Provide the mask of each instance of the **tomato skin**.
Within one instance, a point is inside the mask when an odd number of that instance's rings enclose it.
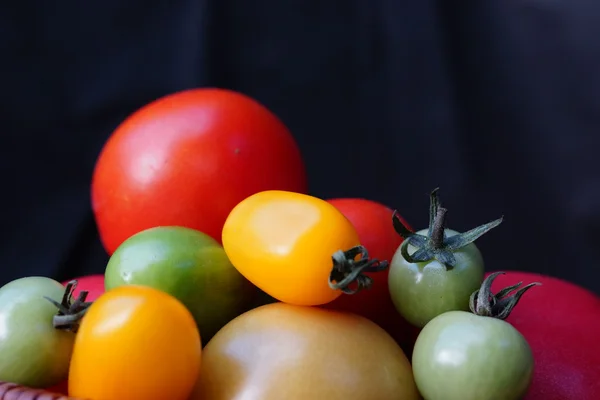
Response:
[[[45,388],[45,391],[52,393],[59,394],[66,396],[68,395],[68,382],[69,381],[65,380],[53,386]]]
[[[373,284],[369,290],[364,290],[349,296],[342,295],[330,303],[323,305],[324,308],[355,313],[371,320],[386,330],[401,346],[407,355],[411,352],[419,330],[408,323],[397,311],[392,301],[388,287],[388,279],[389,269],[385,271],[365,274],[373,278]],[[368,249],[370,257],[382,260],[391,260],[403,240],[396,232],[391,224],[393,211],[385,205],[368,199],[352,198],[340,198],[327,200],[348,218],[357,231],[360,243]],[[411,229],[407,222],[401,218],[406,227]]]
[[[88,310],[83,319],[76,337],[69,373],[69,397],[111,400],[123,399],[134,400],[186,400],[192,391],[200,368],[201,354],[200,336],[191,313],[175,298],[159,290],[144,286],[132,285],[113,289],[100,296]]]
[[[238,317],[223,328],[204,349],[200,378],[190,400],[224,400],[247,398],[266,400],[327,399],[379,400],[394,399],[415,400],[419,398],[412,375],[410,364],[402,351],[389,335],[374,323],[362,317],[348,313],[336,312],[313,307],[306,307],[280,303],[274,303],[257,308]]]
[[[257,293],[256,288],[241,275],[233,266],[219,243],[204,233],[184,227],[158,227],[145,230],[134,235],[123,242],[110,258],[105,271],[105,285],[107,290],[129,284],[138,284],[152,287],[170,294],[182,302],[191,312],[197,323],[205,343],[223,326],[232,319],[246,310],[247,305]]]
[[[506,275],[497,276],[491,290],[496,291],[519,282],[539,282],[543,284],[529,291],[520,300],[518,304],[507,319],[529,342],[536,362],[532,384],[524,400],[592,400],[597,398],[600,388],[600,347],[597,342],[600,331],[600,298],[591,292],[572,283],[552,277],[533,273],[518,271],[506,271]]]
[[[87,291],[86,301],[92,301],[96,300],[99,296],[105,292],[104,281],[104,274],[95,274],[93,275],[83,276],[79,277],[66,281],[62,283],[65,287],[70,281],[77,280],[77,286],[73,292],[73,297],[77,297],[81,291]]]
[[[0,356],[0,380],[11,382],[34,388],[45,388],[59,383],[67,378],[70,359],[75,335],[68,331],[55,329],[52,324],[52,317],[58,313],[57,307],[42,297],[46,296],[60,303],[65,289],[60,283],[50,278],[35,276],[17,279],[0,288]]]
[[[418,327],[422,327],[435,317],[447,311],[453,311],[468,310],[470,295],[481,286],[484,275],[484,262],[480,252],[474,243],[471,243],[453,253],[458,263],[454,268],[448,269],[442,264],[436,260],[425,262],[412,263],[405,261],[399,248],[391,262],[389,270],[389,290],[393,301],[399,313],[412,324]],[[445,229],[446,235],[450,237],[459,234],[455,230]],[[413,254],[416,249],[409,244],[408,248],[409,254]],[[427,230],[422,230],[416,233],[423,235],[427,235]]]
[[[526,392],[531,380],[534,366],[534,359],[530,348],[524,337],[508,323],[499,319],[484,317],[462,311],[450,311],[434,318],[423,328],[417,339],[413,352],[412,363],[415,380],[422,396],[428,400],[519,400]]]
[[[300,152],[290,132],[276,116],[253,99],[239,93],[223,89],[204,88],[183,91],[162,97],[131,114],[112,134],[99,155],[92,180],[92,205],[102,242],[110,255],[125,239],[138,232],[156,226],[185,226],[204,232],[219,241],[223,224],[230,210],[240,201],[252,194],[263,190],[276,189],[306,192],[307,186],[304,166]]]
[[[282,191],[265,191],[253,195],[240,202],[230,213],[223,227],[222,242],[228,257],[239,272],[255,285],[269,295],[282,302],[300,305],[320,305],[330,302],[341,295],[342,291],[330,289],[328,282],[332,266],[332,255],[339,250],[347,250],[360,245],[357,232],[349,220],[332,205],[323,200],[304,194]]]

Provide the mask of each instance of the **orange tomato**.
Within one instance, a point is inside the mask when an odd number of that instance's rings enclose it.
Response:
[[[184,400],[188,398],[193,388],[199,372],[201,357],[200,335],[190,312],[175,298],[156,289],[140,286],[123,286],[111,290],[100,296],[88,310],[82,321],[75,341],[69,374],[69,395],[73,397],[100,400]]]
[[[401,349],[383,329],[365,318],[352,314],[325,310],[315,307],[298,306],[281,303],[275,303],[260,307],[241,315],[222,328],[204,348],[200,376],[190,400],[218,400],[249,399],[272,400],[302,400],[306,399],[325,400],[390,400],[394,399],[415,400],[419,398],[410,363]]]
[[[319,305],[328,303],[341,295],[342,291],[330,287],[329,280],[333,266],[332,255],[338,251],[345,251],[360,245],[358,235],[352,223],[336,208],[324,200],[308,195],[284,191],[273,190],[260,192],[247,198],[234,207],[225,222],[222,233],[222,241],[225,252],[238,271],[267,294],[282,302],[299,305]]]

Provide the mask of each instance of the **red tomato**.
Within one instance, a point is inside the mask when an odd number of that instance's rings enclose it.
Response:
[[[376,323],[386,330],[409,355],[411,351],[419,331],[406,322],[395,309],[388,290],[388,271],[367,274],[373,279],[373,284],[370,290],[364,290],[353,295],[342,295],[332,302],[324,306],[324,308],[355,313],[365,317]],[[392,222],[393,211],[383,204],[370,200],[354,198],[340,198],[327,201],[334,206],[351,221],[357,231],[361,243],[369,252],[370,257],[382,260],[391,260],[403,240],[394,230]],[[405,220],[401,219],[408,226]]]
[[[77,297],[82,290],[89,292],[85,301],[95,301],[99,296],[105,292],[104,281],[104,275],[100,274],[96,274],[94,275],[84,276],[72,279],[77,281],[77,285],[75,290],[73,292],[73,297]],[[63,285],[67,285],[70,280],[62,283]]]
[[[55,394],[60,394],[66,396],[67,396],[68,392],[68,381],[66,380],[64,381],[51,387],[44,389],[48,392]]]
[[[533,381],[525,400],[596,400],[600,389],[600,347],[597,340],[600,335],[600,298],[587,290],[571,283],[556,278],[525,272],[509,271],[504,275],[497,276],[492,287],[494,293],[504,288],[522,281],[524,284],[539,282],[543,285],[534,287],[522,296],[518,304],[507,320],[526,338],[532,349],[535,361],[535,365]]]
[[[107,252],[111,255],[125,239],[145,229],[157,226],[182,226],[195,229],[207,234],[220,242],[222,225],[232,208],[243,199],[257,192],[274,189],[305,193],[307,189],[305,170],[299,149],[286,126],[265,107],[247,96],[229,90],[204,88],[184,91],[163,97],[143,107],[132,114],[116,129],[103,148],[96,164],[92,184],[92,204],[101,239]]]

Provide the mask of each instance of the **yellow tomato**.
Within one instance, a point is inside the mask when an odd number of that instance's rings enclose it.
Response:
[[[149,287],[137,286],[122,286],[109,291],[98,298],[84,316],[75,340],[69,375],[69,395],[76,398],[99,400],[186,400],[192,391],[200,368],[201,352],[200,335],[191,313],[175,298],[161,291]]]
[[[353,225],[337,208],[325,201],[308,195],[291,192],[273,190],[260,192],[249,197],[241,202],[231,211],[224,225],[222,233],[222,243],[227,256],[240,273],[262,290],[279,301],[299,305],[320,305],[330,302],[340,296],[342,291],[330,287],[329,280],[333,266],[332,255],[338,251],[346,251],[360,245],[358,235]]]
[[[319,308],[277,303],[263,306],[241,315],[222,328],[204,348],[200,377],[190,400],[347,400],[415,400],[419,398],[410,363],[401,349],[383,329],[365,318],[353,314],[323,310]]]

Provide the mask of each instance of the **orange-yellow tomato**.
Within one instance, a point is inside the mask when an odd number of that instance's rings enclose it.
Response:
[[[315,307],[298,306],[282,303],[275,303],[260,307],[239,316],[219,331],[204,348],[200,376],[190,400],[360,400],[415,400],[419,398],[410,363],[401,349],[383,329],[365,318],[352,314],[326,310]]]
[[[153,288],[140,286],[123,286],[111,290],[100,296],[84,316],[75,340],[69,375],[69,395],[76,398],[99,400],[186,400],[192,391],[199,372],[201,357],[200,335],[190,312],[174,297]]]
[[[349,220],[332,205],[322,199],[299,193],[272,190],[260,192],[249,197],[238,204],[230,213],[224,225],[222,233],[222,241],[225,252],[236,269],[255,285],[269,295],[282,302],[299,305],[319,305],[329,303],[343,293],[329,287],[329,276],[333,266],[332,255],[339,250],[346,251],[360,244],[357,232]]]

